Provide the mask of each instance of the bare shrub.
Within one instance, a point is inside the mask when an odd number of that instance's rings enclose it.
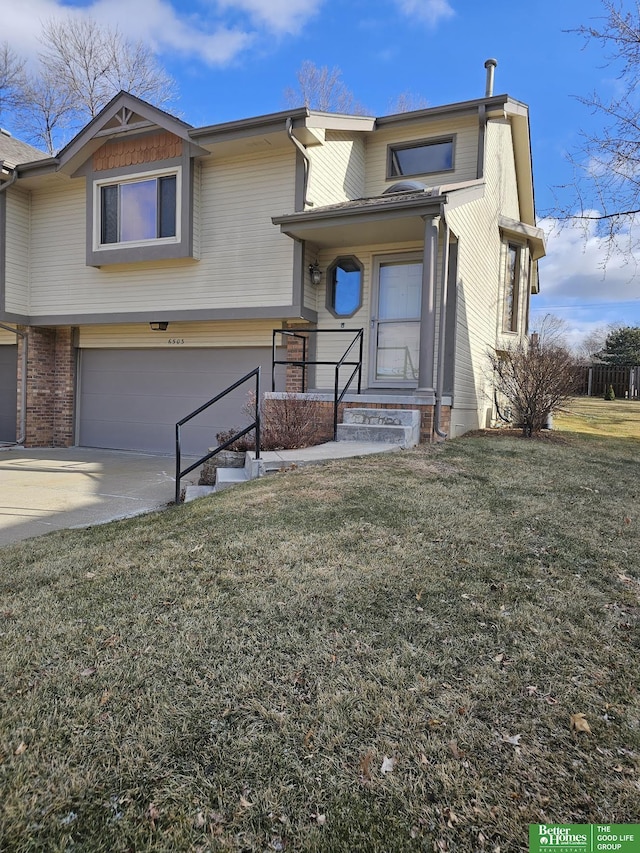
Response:
[[[528,339],[499,350],[495,348],[488,353],[492,368],[498,413],[504,421],[511,420],[500,412],[499,397],[507,401],[513,411],[513,420],[522,427],[524,435],[529,436],[539,433],[547,424],[553,411],[561,406],[575,393],[576,381],[573,356],[554,335],[545,336],[543,329],[540,334],[534,334]]]
[[[324,407],[318,399],[308,395],[284,394],[276,398],[263,399],[260,406],[261,422],[261,450],[296,449],[322,443],[330,438],[323,423]],[[255,450],[255,435],[252,431],[229,445],[228,449],[238,451]],[[251,392],[243,408],[243,413],[253,421],[255,415],[255,395]],[[216,434],[219,444],[227,441],[242,428],[236,428]]]

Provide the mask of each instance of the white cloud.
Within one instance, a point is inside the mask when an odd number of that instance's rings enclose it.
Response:
[[[455,12],[447,0],[397,0],[399,7],[404,14],[410,17],[419,19],[434,28],[441,20],[445,20],[454,16]]]
[[[597,235],[596,222],[561,224],[549,217],[538,224],[547,232],[547,256],[540,261],[540,294],[531,299],[532,326],[546,313],[559,316],[567,322],[568,338],[572,344],[578,343],[587,335],[596,329],[621,324],[640,325],[640,258],[632,255],[608,254],[607,240]]]
[[[640,278],[638,266],[640,258],[633,255],[624,256],[615,252],[608,255],[608,241],[597,234],[595,221],[561,225],[553,219],[545,219],[539,223],[548,235],[547,257],[540,262],[541,286],[546,297],[557,300],[577,299],[584,302],[611,303],[640,299]]]
[[[231,10],[247,13],[255,26],[265,26],[273,32],[291,34],[298,33],[304,24],[318,12],[323,0],[218,0],[218,4],[222,9]]]
[[[318,10],[323,0],[217,0],[211,0],[206,12],[187,11],[178,0],[92,0],[81,6],[63,5],[63,0],[25,0],[15,4],[3,27],[3,36],[19,54],[34,59],[42,48],[38,38],[44,21],[74,14],[91,16],[100,22],[119,28],[129,38],[146,42],[159,54],[177,53],[212,66],[229,64],[242,52],[269,35],[296,33]]]

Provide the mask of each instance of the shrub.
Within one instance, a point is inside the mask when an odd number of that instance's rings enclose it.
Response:
[[[260,409],[261,419],[261,450],[297,449],[321,443],[329,439],[322,427],[322,405],[318,400],[308,395],[284,394],[282,396],[262,401]],[[253,430],[231,444],[227,449],[237,451],[255,450],[255,434]],[[244,414],[253,421],[255,415],[255,396],[251,393],[243,409]],[[219,444],[226,442],[242,427],[218,433],[216,437]]]
[[[605,401],[615,401],[616,397],[614,389],[612,384],[610,384],[605,392],[604,397]]]
[[[499,416],[498,396],[502,397],[511,407],[515,423],[522,427],[524,435],[530,436],[538,433],[546,426],[553,411],[564,403],[575,393],[576,380],[573,357],[554,334],[545,335],[544,324],[541,332],[500,350],[494,349],[488,354],[493,370],[494,387]]]

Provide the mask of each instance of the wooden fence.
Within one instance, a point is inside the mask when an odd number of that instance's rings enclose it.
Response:
[[[640,399],[640,366],[632,367],[626,367],[603,365],[594,365],[576,368],[577,394],[596,397],[604,397],[606,391],[612,385],[616,398]]]

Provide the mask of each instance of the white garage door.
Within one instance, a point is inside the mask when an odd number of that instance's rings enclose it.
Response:
[[[17,345],[0,345],[0,442],[15,442],[17,435],[16,431],[17,421]]]
[[[258,366],[262,366],[262,391],[271,390],[271,350],[267,348],[221,348],[217,349],[128,350],[86,349],[80,351],[79,384],[78,444],[83,446],[156,452],[172,454],[175,449],[175,423]],[[255,380],[247,383],[184,426],[182,432],[182,453],[201,456],[216,443],[216,432],[246,425],[250,419],[241,411],[255,385]]]

